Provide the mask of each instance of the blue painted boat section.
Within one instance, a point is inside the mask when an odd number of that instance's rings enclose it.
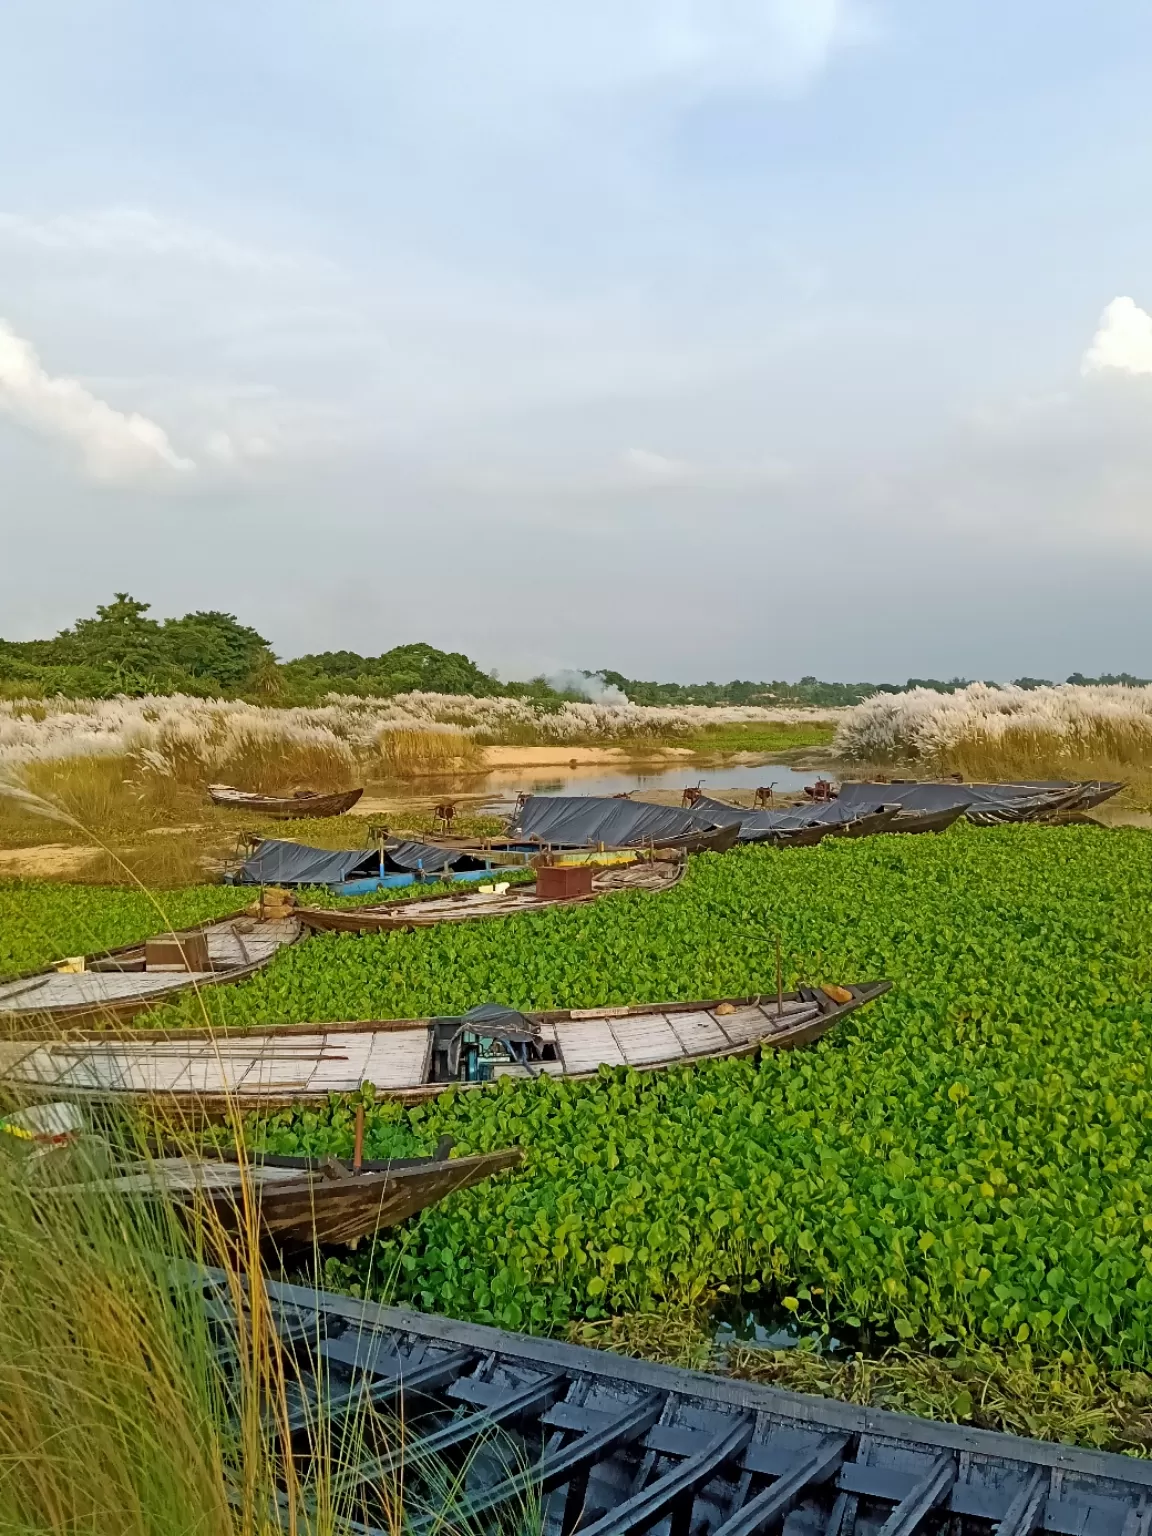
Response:
[[[455,872],[448,877],[440,874],[396,873],[345,882],[329,887],[337,895],[352,895],[367,894],[380,889],[394,889],[410,886],[417,883],[434,884],[446,879],[448,883],[489,881],[495,876],[506,873],[517,872],[518,869],[486,869],[477,871]]]

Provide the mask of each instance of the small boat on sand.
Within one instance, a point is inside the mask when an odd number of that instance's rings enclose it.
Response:
[[[498,882],[489,887],[420,900],[386,902],[382,905],[340,909],[300,908],[298,915],[306,929],[355,933],[398,931],[540,911],[553,906],[583,904],[616,892],[633,891],[661,892],[673,888],[683,877],[687,864],[682,860],[643,860],[605,868],[556,866],[562,873],[557,894],[546,894],[550,871],[539,870],[536,881],[503,886]]]
[[[160,1156],[110,1172],[106,1177],[88,1181],[85,1186],[128,1197],[161,1193],[180,1205],[208,1204],[226,1232],[243,1230],[249,1201],[258,1211],[262,1232],[282,1248],[355,1243],[379,1229],[396,1225],[424,1208],[520,1163],[523,1155],[518,1148],[451,1159],[448,1138],[433,1157],[361,1162],[360,1169],[331,1157],[319,1160],[252,1153],[242,1168],[236,1157]]]
[[[326,793],[308,790],[295,791],[292,795],[280,796],[248,792],[224,785],[209,785],[208,794],[213,803],[219,806],[245,810],[276,819],[320,818],[337,816],[346,812],[359,801],[364,792],[363,787],[338,792]]]
[[[0,1029],[15,1021],[45,1018],[73,1023],[88,1019],[112,1022],[126,1019],[180,992],[229,984],[250,977],[267,965],[280,949],[300,938],[303,930],[295,915],[262,919],[242,915],[193,929],[169,933],[95,955],[77,957],[0,984]]]
[[[462,1016],[355,1023],[289,1025],[259,1030],[133,1030],[114,1039],[106,1033],[49,1041],[0,1041],[0,1079],[23,1093],[58,1097],[149,1101],[211,1114],[325,1100],[329,1094],[357,1093],[370,1083],[378,1097],[411,1101],[432,1098],[449,1088],[474,1089],[503,1078],[588,1078],[605,1065],[648,1071],[768,1050],[810,1046],[848,1014],[888,992],[890,981],[808,987],[788,994],[524,1013],[496,1004],[482,1004]]]

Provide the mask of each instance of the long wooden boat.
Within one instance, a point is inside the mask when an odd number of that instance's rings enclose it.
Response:
[[[363,1162],[359,1171],[333,1157],[321,1160],[255,1154],[242,1168],[237,1160],[182,1156],[158,1157],[117,1171],[86,1186],[126,1197],[162,1193],[179,1205],[208,1205],[227,1233],[243,1229],[249,1208],[257,1210],[263,1233],[282,1248],[355,1243],[377,1230],[397,1224],[429,1205],[518,1164],[524,1154],[517,1148],[451,1159],[446,1148],[433,1157]]]
[[[264,920],[242,916],[164,935],[90,956],[79,957],[0,983],[0,1028],[35,1019],[76,1022],[100,1019],[110,1023],[125,1020],[181,992],[234,983],[256,974],[286,945],[296,941],[304,930],[295,915]],[[150,961],[148,954],[158,946],[161,960]]]
[[[937,833],[945,830],[964,816],[967,808],[963,803],[955,806],[935,811],[902,811],[882,829],[887,833],[898,834]]]
[[[328,1095],[361,1092],[370,1083],[378,1097],[414,1101],[435,1097],[449,1088],[468,1091],[505,1078],[590,1078],[604,1065],[649,1071],[770,1049],[792,1049],[814,1043],[847,1015],[890,990],[890,981],[878,981],[842,987],[805,987],[796,992],[713,1000],[523,1013],[486,1004],[461,1017],[318,1025],[288,1025],[264,1030],[212,1031],[132,1029],[127,1035],[79,1034],[52,1041],[0,1041],[0,1081],[19,1093],[71,1098],[140,1100],[210,1114],[327,1100]]]
[[[291,1365],[288,1406],[278,1431],[283,1455],[307,1459],[316,1443],[347,1445],[338,1490],[356,1511],[360,1536],[387,1536],[400,1490],[453,1486],[449,1513],[435,1497],[404,1523],[418,1536],[450,1524],[453,1530],[503,1530],[523,1523],[526,1509],[542,1536],[760,1536],[782,1531],[793,1536],[1147,1536],[1152,1522],[1152,1462],[786,1391],[711,1372],[697,1372],[272,1281],[266,1306]],[[225,1372],[241,1370],[240,1334],[231,1291],[222,1276],[201,1270],[188,1280],[199,1289]],[[361,1426],[373,1411],[398,1433],[366,1446]]]
[[[687,864],[681,859],[643,861],[597,870],[588,892],[576,895],[540,897],[535,881],[509,887],[505,890],[469,891],[425,900],[395,901],[379,905],[340,909],[302,908],[298,916],[305,927],[318,931],[361,933],[412,930],[435,925],[509,916],[555,906],[585,903],[619,891],[661,892],[673,888],[683,877]]]
[[[226,785],[210,785],[207,791],[214,805],[246,810],[277,819],[323,818],[343,814],[359,801],[364,792],[363,787],[332,793],[309,791],[299,791],[289,796],[277,796],[246,792]]]

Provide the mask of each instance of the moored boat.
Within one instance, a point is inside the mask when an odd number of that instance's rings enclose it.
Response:
[[[357,933],[399,931],[452,923],[508,916],[545,909],[552,906],[582,904],[616,892],[633,891],[661,892],[673,888],[683,877],[686,864],[683,859],[644,859],[600,869],[587,865],[587,880],[568,882],[577,889],[552,895],[541,893],[542,874],[534,881],[502,888],[498,882],[488,889],[470,890],[444,896],[341,909],[301,908],[298,915],[304,926],[313,930]],[[579,866],[557,866],[577,877],[584,872]]]
[[[268,1315],[292,1364],[287,1413],[274,1419],[284,1452],[307,1458],[315,1444],[338,1447],[339,1489],[357,1511],[378,1510],[357,1524],[362,1536],[384,1536],[398,1489],[439,1488],[452,1478],[451,1527],[460,1530],[501,1530],[521,1523],[526,1509],[541,1536],[627,1536],[647,1531],[698,1536],[912,1536],[943,1531],[968,1536],[1147,1536],[1152,1519],[1152,1462],[787,1391],[713,1372],[698,1372],[299,1286],[270,1282],[266,1288]],[[197,1270],[185,1282],[200,1292],[225,1372],[243,1371],[235,1293],[222,1274]],[[370,1412],[407,1427],[389,1443],[365,1446],[362,1426]],[[445,1525],[442,1499],[404,1523],[423,1536]]]
[[[524,1154],[516,1148],[452,1159],[446,1145],[431,1157],[361,1162],[359,1168],[334,1158],[312,1159],[253,1153],[241,1164],[235,1157],[159,1156],[109,1172],[105,1177],[88,1181],[85,1187],[124,1197],[163,1195],[180,1206],[208,1206],[226,1233],[245,1229],[249,1208],[258,1214],[262,1232],[282,1248],[355,1243],[379,1229],[398,1224],[426,1207],[518,1164]]]
[[[280,949],[300,938],[303,929],[295,915],[261,919],[242,915],[192,929],[158,935],[148,940],[94,955],[78,957],[0,983],[0,1026],[33,1019],[78,1021],[99,1018],[109,1022],[125,1020],[178,993],[233,983],[250,977],[267,965]]]
[[[430,1099],[450,1088],[477,1089],[501,1079],[588,1078],[605,1065],[648,1071],[770,1049],[792,1049],[813,1044],[847,1015],[890,990],[888,980],[845,986],[814,986],[776,995],[526,1013],[487,1003],[462,1016],[340,1024],[289,1025],[257,1030],[133,1030],[121,1036],[75,1034],[52,1041],[0,1041],[0,1079],[23,1093],[97,1099],[151,1100],[211,1114],[328,1099],[328,1095],[360,1092],[370,1083],[377,1097],[410,1100]]]
[[[328,793],[306,790],[297,791],[290,795],[270,795],[244,791],[225,785],[209,785],[208,794],[213,803],[219,806],[246,810],[277,819],[325,818],[343,814],[359,801],[364,792],[363,787]]]
[[[1060,781],[1040,781],[1008,783],[971,783],[960,780],[950,781],[896,780],[890,783],[845,780],[838,789],[837,802],[849,806],[874,801],[878,795],[901,807],[902,813],[933,814],[957,808],[971,824],[986,826],[1056,820],[1102,803],[1125,787],[1122,783],[1098,781],[1079,783]]]

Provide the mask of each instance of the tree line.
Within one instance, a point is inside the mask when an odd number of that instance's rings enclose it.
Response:
[[[208,609],[158,621],[149,604],[118,592],[112,600],[47,640],[0,641],[0,696],[103,698],[130,695],[185,693],[203,697],[247,698],[268,703],[312,703],[331,693],[386,697],[417,690],[485,697],[498,695],[532,698],[547,708],[586,694],[557,691],[542,676],[525,682],[500,682],[461,652],[447,652],[423,642],[398,645],[373,657],[346,650],[307,654],[287,661],[277,659],[268,640],[231,614]],[[970,680],[908,679],[905,684],[824,682],[810,675],[795,683],[738,680],[689,684],[637,680],[607,669],[582,674],[597,686],[588,690],[592,696],[605,685],[617,688],[633,703],[649,705],[802,705],[827,708],[854,704],[876,692],[901,692],[917,686],[950,693]],[[1091,678],[1076,672],[1066,680],[1076,684],[1145,682],[1127,672]],[[1013,680],[1021,687],[1047,686],[1048,679],[1024,678]]]

